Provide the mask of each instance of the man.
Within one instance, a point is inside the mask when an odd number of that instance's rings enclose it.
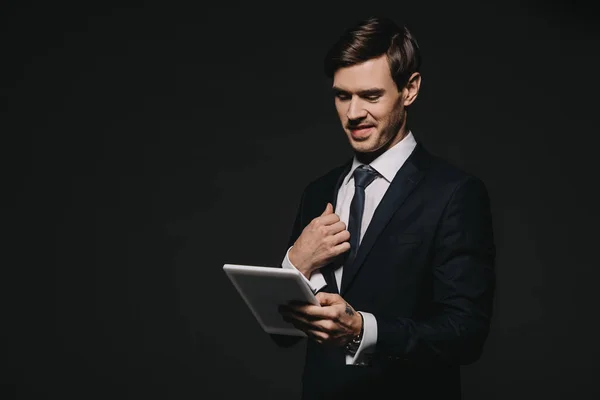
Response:
[[[418,95],[421,82],[419,47],[410,32],[385,18],[369,18],[348,30],[331,49],[326,58],[326,73],[332,78],[336,109],[354,154],[353,159],[310,183],[303,192],[283,267],[299,269],[315,292],[321,305],[291,305],[280,308],[285,319],[308,335],[306,359],[303,376],[303,399],[431,398],[456,399],[461,398],[460,367],[478,360],[489,331],[495,287],[495,250],[489,201],[485,185],[477,178],[428,153],[407,126],[408,112]],[[289,346],[298,341],[298,337],[271,335],[278,345]]]

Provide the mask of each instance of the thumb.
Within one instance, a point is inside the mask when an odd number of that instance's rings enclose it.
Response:
[[[331,204],[331,203],[328,202],[326,207],[323,213],[322,212],[322,216],[326,215],[334,213],[333,212],[333,208]]]
[[[321,306],[327,306],[332,305],[337,302],[338,302],[339,297],[340,296],[332,293],[322,292],[318,292],[315,297],[319,302]]]

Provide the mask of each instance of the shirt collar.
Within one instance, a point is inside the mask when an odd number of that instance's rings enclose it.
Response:
[[[411,131],[406,135],[402,140],[382,154],[370,163],[369,166],[376,171],[390,184],[398,171],[412,152],[416,145],[416,141]],[[343,185],[347,184],[353,176],[354,170],[363,164],[359,162],[355,156],[354,156],[351,168],[344,180]]]

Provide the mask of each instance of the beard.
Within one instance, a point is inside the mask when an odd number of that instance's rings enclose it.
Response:
[[[369,136],[365,141],[358,141],[353,138],[350,132],[347,131],[348,138],[358,160],[363,163],[368,164],[399,142],[406,134],[405,126],[406,112],[402,107],[399,107],[390,114],[388,120],[383,125],[369,122],[362,122],[358,124],[346,124],[346,126],[352,127],[366,125],[373,126],[376,131]]]

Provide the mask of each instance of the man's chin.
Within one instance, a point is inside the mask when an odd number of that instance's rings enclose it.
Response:
[[[353,150],[359,161],[365,163],[369,163],[381,155],[385,150],[385,146],[377,146],[377,144],[370,141],[363,141],[361,142],[350,140],[350,143]]]
[[[366,142],[349,142],[352,147],[352,148],[356,153],[369,154],[374,152],[373,146]]]
[[[350,136],[349,141],[349,142],[351,146],[355,152],[364,153],[370,153],[374,151],[375,147],[374,145],[368,138],[363,140],[356,140],[351,137]]]

